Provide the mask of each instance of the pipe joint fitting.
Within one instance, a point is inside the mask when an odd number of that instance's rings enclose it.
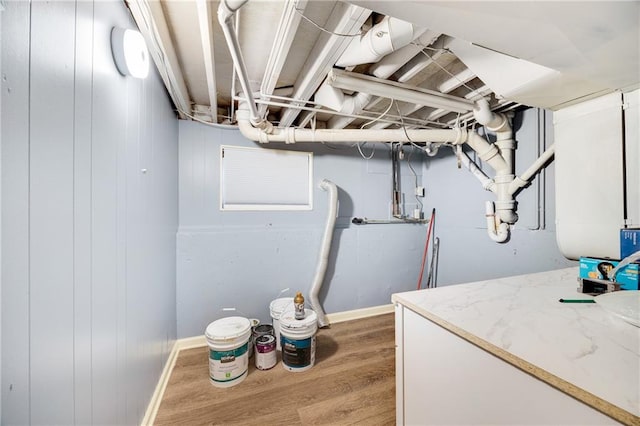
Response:
[[[495,143],[501,151],[502,150],[508,149],[512,150],[516,148],[516,144],[513,138],[512,139],[509,132],[507,137],[501,139],[500,136],[504,136],[506,134],[503,132],[499,134],[498,133],[498,137]]]
[[[250,119],[251,124],[256,128],[267,134],[271,134],[273,131],[273,124],[268,121],[263,119],[259,120]]]
[[[456,138],[452,143],[455,145],[460,145],[464,143],[468,140],[468,132],[466,129],[459,127],[454,128],[457,132]]]
[[[479,157],[484,161],[489,162],[491,159],[500,154],[499,149],[495,146],[496,145],[490,144],[486,150],[482,152],[478,152]]]
[[[492,113],[494,117],[493,116],[493,120],[485,125],[487,129],[492,132],[499,133],[511,133],[511,127],[508,118],[504,114],[500,113]]]
[[[495,181],[491,180],[487,180],[483,185],[483,189],[487,190],[485,191],[495,192],[496,188],[496,186]]]
[[[296,138],[296,129],[294,128],[288,128],[285,135],[285,143],[288,144],[292,144],[296,143],[297,139]]]
[[[495,177],[494,178],[495,183],[498,184],[510,184],[512,180],[513,182],[514,176],[513,174],[507,174],[497,173]]]

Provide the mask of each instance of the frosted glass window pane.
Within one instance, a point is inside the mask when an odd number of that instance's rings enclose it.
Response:
[[[221,210],[310,210],[312,206],[312,193],[311,189],[312,171],[312,153],[270,149],[221,146]]]

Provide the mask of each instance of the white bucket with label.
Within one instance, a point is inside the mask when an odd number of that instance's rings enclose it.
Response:
[[[295,312],[291,310],[287,310],[280,316],[280,330],[282,350],[282,365],[286,370],[294,372],[300,372],[308,370],[314,365],[315,361],[317,322],[317,315],[313,310],[305,309],[305,318],[300,320],[295,319]]]
[[[217,387],[230,387],[243,381],[247,377],[249,355],[248,350],[251,333],[251,323],[248,318],[238,317],[227,317],[215,321],[208,325],[205,335],[209,348],[209,375],[212,384]]]
[[[279,298],[274,300],[270,303],[270,313],[276,339],[276,348],[279,352],[281,350],[280,333],[280,318],[282,314],[285,310],[293,310],[294,308],[293,297],[287,297],[283,298]]]

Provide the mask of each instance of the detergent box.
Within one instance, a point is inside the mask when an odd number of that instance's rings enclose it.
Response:
[[[622,259],[640,250],[640,229],[620,229],[620,255]]]
[[[581,257],[580,260],[579,277],[589,279],[610,280],[607,274],[618,265],[619,261],[616,260]],[[619,271],[616,276],[615,282],[619,283],[622,290],[640,290],[640,278],[639,269],[640,265],[637,263],[630,263]]]

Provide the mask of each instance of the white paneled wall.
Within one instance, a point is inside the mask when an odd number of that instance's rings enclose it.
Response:
[[[121,76],[113,64],[110,48],[110,33],[112,26],[135,27],[122,1],[6,2],[2,15],[2,378],[2,424],[139,424],[176,336],[175,277],[175,234],[177,226],[177,123],[162,82],[154,71],[145,82]]]

